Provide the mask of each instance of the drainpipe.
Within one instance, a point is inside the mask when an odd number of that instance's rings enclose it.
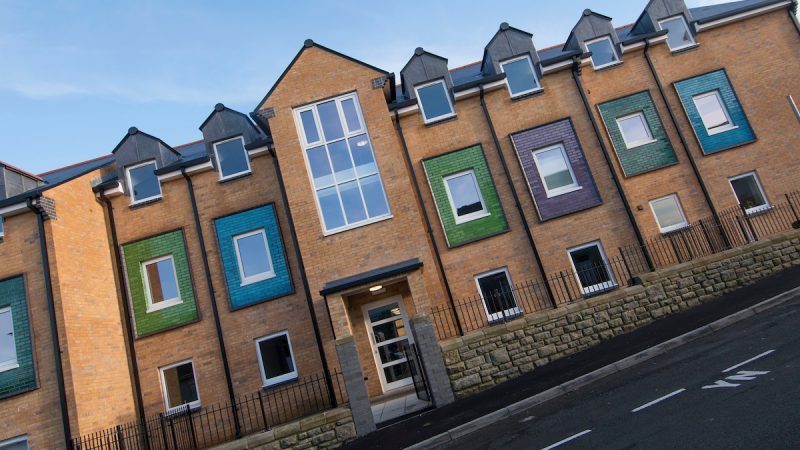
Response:
[[[490,129],[491,135],[509,187],[511,191],[516,207],[526,233],[527,238],[539,269],[542,280],[546,286],[548,295],[552,305],[555,306],[554,296],[550,285],[547,281],[547,275],[545,271],[537,248],[534,241],[531,231],[518,195],[515,188],[505,159],[501,149],[499,140],[485,100],[485,95],[484,86],[480,84],[480,102],[485,118]]]
[[[462,325],[456,309],[454,300],[442,260],[438,246],[434,237],[430,219],[424,204],[417,177],[416,177],[413,165],[401,125],[398,111],[396,109],[394,113],[396,129],[399,135],[407,166],[412,179],[412,183],[422,212],[427,233],[433,248],[435,259],[445,287],[450,305],[453,312],[458,333],[462,336],[464,335]]]
[[[328,363],[322,340],[321,333],[311,295],[309,285],[302,255],[299,247],[299,243],[294,225],[293,218],[289,204],[277,156],[273,146],[268,147],[278,182],[280,192],[289,230],[291,234],[295,256],[298,262],[299,268],[307,305],[310,315],[320,359],[323,367],[323,371],[328,390],[330,403],[334,408],[338,404]],[[331,331],[333,335],[333,326],[331,320]],[[330,321],[330,312],[328,315]]]
[[[61,413],[62,424],[66,448],[70,450],[74,447],[72,445],[70,424],[63,371],[61,351],[56,320],[55,308],[52,285],[44,223],[44,212],[38,203],[40,196],[28,198],[27,203],[27,207],[33,211],[37,217],[38,232],[40,245],[41,260],[45,287],[45,293],[47,301],[51,338],[54,355],[56,377]],[[34,205],[34,199],[38,202]]]
[[[592,127],[602,151],[605,160],[609,169],[616,188],[619,193],[629,220],[634,230],[637,241],[643,252],[649,270],[654,272],[654,265],[645,245],[644,240],[633,213],[627,196],[624,191],[619,178],[613,165],[607,148],[604,142],[596,120],[594,116],[580,77],[580,62],[578,57],[573,57],[572,75],[575,82],[585,109],[591,123]]]
[[[695,176],[701,188],[704,198],[712,213],[716,225],[721,227],[721,224],[718,213],[712,201],[706,185],[701,175],[695,159],[690,150],[686,140],[678,125],[676,117],[666,96],[662,83],[649,54],[649,50],[650,44],[649,40],[645,40],[644,55],[651,73],[656,83],[660,96],[668,111],[673,126],[686,153]],[[725,244],[727,248],[731,248],[726,233],[721,233]]]
[[[224,370],[229,397],[233,410],[233,414],[236,436],[238,439],[241,435],[241,428],[236,410],[237,408],[224,339],[219,314],[215,292],[212,281],[203,233],[200,220],[192,181],[190,177],[186,172],[186,167],[181,167],[181,173],[186,181],[191,204],[196,231],[200,247],[200,252],[206,279],[207,288],[210,296],[210,301]]]

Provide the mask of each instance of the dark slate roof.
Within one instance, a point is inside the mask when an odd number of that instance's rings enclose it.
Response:
[[[784,1],[785,0],[743,0],[732,2],[694,8],[690,8],[691,13],[695,20],[699,22],[707,21],[744,12]]]
[[[113,155],[107,155],[102,157],[97,158],[69,166],[44,173],[40,175],[46,184],[55,184],[81,175],[104,166],[114,161]]]
[[[368,284],[382,279],[412,271],[422,267],[423,264],[418,258],[412,259],[375,269],[355,275],[332,281],[326,282],[319,294],[323,296],[342,291],[350,288]]]

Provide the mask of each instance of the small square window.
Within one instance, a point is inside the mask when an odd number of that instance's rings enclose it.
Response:
[[[597,69],[615,64],[619,62],[616,50],[612,41],[608,36],[606,36],[585,43],[587,51],[591,53],[592,64],[595,69]]]
[[[745,210],[747,214],[767,209],[770,207],[760,182],[754,172],[750,172],[729,179],[731,185],[735,195],[739,203]]]
[[[622,117],[616,119],[617,124],[624,140],[627,148],[630,149],[650,143],[655,142],[643,112],[638,112],[634,114]]]
[[[220,174],[220,180],[223,180],[251,172],[249,156],[244,146],[244,140],[240,137],[231,139],[220,142],[214,144],[214,149]]]
[[[688,226],[688,224],[676,193],[668,196],[649,201],[650,205],[657,222],[662,233],[666,233],[672,231]]]
[[[19,367],[17,358],[17,354],[14,333],[12,312],[10,307],[0,308],[0,373],[5,371],[14,369]]]
[[[612,289],[617,286],[609,264],[601,245],[599,241],[595,241],[568,250],[571,262],[582,291],[584,295],[597,294]]]
[[[169,255],[141,263],[142,267],[143,277],[146,289],[147,313],[152,312],[178,304],[182,302],[180,297],[179,286],[172,255]]]
[[[27,450],[29,449],[27,436],[21,436],[2,441],[0,441],[0,450]]]
[[[548,198],[574,191],[581,188],[577,182],[563,145],[559,144],[554,146],[549,147],[539,150],[533,152],[534,161],[544,186]]]
[[[200,401],[196,383],[193,362],[190,360],[174,364],[160,369],[161,381],[167,413],[176,412],[185,405],[193,409],[200,406]]]
[[[517,301],[516,295],[513,291],[509,271],[505,268],[495,270],[475,276],[475,280],[485,308],[489,321],[502,320],[503,318],[520,314],[521,310]]]
[[[737,128],[733,123],[721,97],[719,91],[715,90],[707,93],[695,96],[692,98],[708,134],[712,135]]]
[[[668,30],[667,43],[671,51],[674,51],[693,46],[695,42],[684,17],[682,16],[677,16],[659,21],[659,25],[662,30]]]
[[[501,70],[506,74],[506,82],[511,96],[515,97],[527,94],[541,89],[533,65],[529,56],[526,55],[516,58],[500,63]]]
[[[160,181],[155,173],[156,165],[156,161],[150,161],[130,167],[126,170],[128,183],[133,204],[142,202],[158,198],[162,196]]]
[[[430,122],[454,116],[455,114],[450,96],[446,87],[444,80],[439,80],[422,85],[415,88],[424,119],[425,123],[430,123]]]
[[[260,229],[233,237],[239,270],[241,283],[242,286],[275,277],[275,273],[273,267],[268,243],[264,229]]]
[[[266,387],[297,378],[297,372],[290,340],[287,330],[278,333],[258,339],[256,343],[258,360],[261,373],[263,386]]]
[[[481,218],[490,215],[483,198],[478,184],[477,179],[473,170],[467,171],[444,177],[444,182],[456,224],[460,224]]]

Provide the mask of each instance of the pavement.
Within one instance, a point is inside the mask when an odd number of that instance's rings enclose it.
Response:
[[[753,306],[765,300],[800,286],[800,267],[795,267],[723,296],[713,301],[684,312],[670,316],[627,334],[616,337],[593,348],[554,362],[490,389],[437,409],[430,410],[384,427],[373,433],[350,443],[345,447],[355,449],[367,448],[398,449],[411,446],[478,419],[490,419],[493,414],[524,399],[532,397],[606,367],[624,359]],[[492,434],[487,427],[481,434]],[[570,437],[569,433],[561,438]]]

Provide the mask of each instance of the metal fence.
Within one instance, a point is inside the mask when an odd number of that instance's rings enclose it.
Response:
[[[168,414],[160,414],[72,439],[72,448],[78,450],[108,449],[112,450],[177,450],[203,448],[227,442],[242,436],[267,430],[271,427],[329,409],[348,401],[341,372],[337,371],[332,374],[333,393],[329,390],[327,381],[322,374],[314,374],[287,385],[238,397],[234,402],[228,401],[192,410],[188,405]]]

